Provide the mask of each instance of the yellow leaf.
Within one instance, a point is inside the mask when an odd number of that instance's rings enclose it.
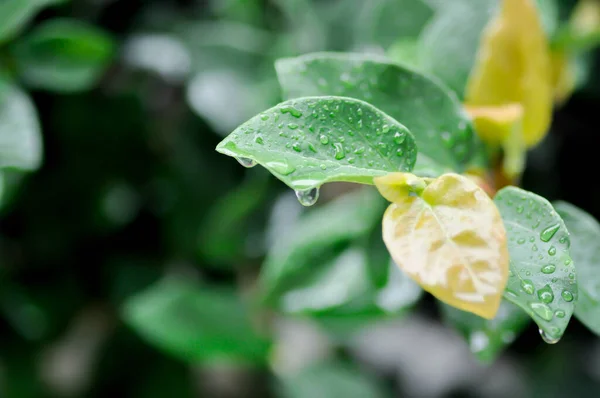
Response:
[[[486,106],[504,106],[510,104],[521,104],[524,110],[523,121],[523,135],[525,144],[530,147],[538,143],[547,133],[551,119],[553,102],[552,73],[548,42],[534,0],[502,0],[499,14],[493,18],[484,31],[477,57],[476,63],[470,75],[466,90],[465,101],[469,107]]]
[[[465,106],[466,110],[471,117],[477,133],[484,142],[494,145],[500,145],[510,134],[515,122],[523,118],[523,107],[517,103],[510,103],[508,104],[493,106]]]
[[[497,312],[508,277],[509,264],[505,230],[499,212],[490,197],[470,179],[456,174],[446,174],[433,180],[418,194],[401,185],[387,185],[390,180],[410,180],[401,173],[374,179],[379,192],[386,191],[386,197],[393,197],[394,201],[388,208],[383,219],[383,239],[394,261],[423,288],[445,303],[491,320]],[[398,195],[390,195],[388,190],[396,190]]]

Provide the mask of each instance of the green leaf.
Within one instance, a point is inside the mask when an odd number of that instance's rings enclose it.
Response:
[[[435,15],[420,35],[420,58],[422,68],[436,76],[444,82],[462,98],[468,78],[475,61],[481,35],[497,6],[499,0],[456,0],[451,3],[446,1],[436,9]]]
[[[10,40],[18,34],[33,18],[43,7],[50,5],[59,4],[69,0],[3,0],[0,4],[0,43]]]
[[[319,398],[323,397],[338,398],[383,398],[389,396],[385,393],[385,389],[374,379],[361,372],[340,363],[332,362],[312,365],[303,369],[296,374],[286,375],[281,378],[281,397],[290,398]]]
[[[86,90],[96,84],[109,64],[115,52],[115,42],[104,32],[95,27],[76,20],[58,19],[46,22],[38,26],[30,33],[16,43],[13,48],[13,54],[19,73],[24,81],[30,86],[59,92],[70,92]]]
[[[342,181],[371,184],[374,177],[401,170],[412,170],[416,159],[416,148],[412,134],[401,124],[372,105],[356,99],[340,97],[307,97],[284,102],[254,117],[239,127],[217,146],[217,151],[230,156],[247,159],[242,161],[249,165],[257,163],[265,167],[279,179],[295,190],[310,190],[327,182]]]
[[[575,277],[575,270],[570,254],[570,242],[569,233],[562,219],[547,200],[533,193],[514,187],[506,187],[499,191],[494,199],[503,219],[507,232],[509,253],[511,262],[509,280],[503,297],[527,311],[538,325],[545,340],[549,342],[555,342],[562,336],[574,311],[577,300],[577,283]]]
[[[252,216],[267,198],[269,183],[268,172],[262,173],[253,173],[239,186],[221,198],[214,206],[207,210],[207,215],[201,227],[200,247],[204,258],[212,263],[227,262],[232,262],[243,256],[243,251],[248,235],[248,225]]]
[[[336,265],[335,260],[348,244],[362,237],[366,237],[380,223],[385,203],[373,188],[364,188],[346,194],[303,215],[297,222],[291,234],[281,236],[274,243],[263,265],[260,282],[262,294],[267,301],[279,300],[282,295],[300,286],[318,282],[320,278],[315,276],[322,272],[321,278],[327,276],[327,272],[335,274]],[[361,276],[363,271],[357,267],[356,274]]]
[[[232,290],[203,286],[179,279],[161,281],[142,292],[129,298],[122,307],[122,319],[127,324],[147,341],[158,348],[183,360],[195,363],[205,361],[222,359],[255,363],[265,363],[269,348],[269,343],[255,332],[250,324],[249,315],[239,299]]]
[[[433,80],[417,72],[377,56],[360,54],[316,53],[295,58],[281,59],[276,62],[276,70],[286,98],[302,97],[308,95],[337,95],[355,98],[369,102],[408,127],[415,136],[419,152],[415,173],[422,175],[436,176],[446,171],[459,171],[463,169],[462,164],[472,157],[474,137],[473,130],[468,118],[462,110],[462,106],[451,92]]]
[[[0,78],[0,168],[12,167],[25,170],[35,170],[40,166],[42,159],[42,146],[40,129],[37,112],[29,96],[17,86]]]
[[[360,11],[359,30],[364,26],[361,39],[384,48],[387,48],[400,38],[406,39],[411,38],[416,38],[433,14],[431,8],[425,4],[420,0],[372,0],[363,2],[364,5]]]
[[[454,327],[461,333],[468,342],[470,350],[479,360],[489,363],[493,362],[506,346],[510,344],[527,325],[530,321],[530,317],[520,308],[503,299],[495,318],[491,320],[484,319],[472,313],[466,312],[440,302],[442,313],[446,322],[450,323]]]
[[[600,262],[600,225],[591,215],[571,204],[564,202],[556,202],[554,206],[563,219],[571,235],[572,245],[572,256],[577,268],[578,284],[578,299],[575,313],[575,317],[595,333],[600,335],[600,274],[599,270]]]

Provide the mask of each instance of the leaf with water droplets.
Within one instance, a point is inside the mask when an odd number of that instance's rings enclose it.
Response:
[[[572,256],[577,268],[578,284],[578,298],[574,316],[595,333],[600,336],[600,224],[591,215],[571,204],[564,202],[556,202],[554,206],[563,219],[571,235],[572,251]]]
[[[335,284],[339,269],[343,270],[343,264],[353,264],[354,276],[360,280],[364,277],[363,270],[362,254],[355,251],[346,253],[346,258],[339,259],[347,245],[362,237],[366,238],[379,223],[386,203],[372,187],[366,187],[356,191],[348,193],[326,204],[308,212],[298,220],[291,233],[278,236],[273,245],[263,265],[260,282],[264,299],[274,305],[289,310],[303,306],[308,307],[310,303],[294,303],[293,297],[300,297],[300,293],[287,299],[287,303],[282,301],[285,294],[295,290],[299,293],[301,286],[304,292],[311,286],[317,290],[316,286],[327,281],[338,289],[344,289]],[[323,297],[312,300],[314,306],[326,306],[327,300]],[[363,283],[354,280],[354,286],[358,290],[362,289]],[[330,295],[335,297],[337,293],[332,290]]]
[[[442,314],[446,322],[449,323],[459,331],[468,342],[470,350],[480,360],[484,362],[492,362],[502,351],[507,346],[517,337],[530,321],[530,317],[524,311],[507,300],[503,299],[496,315],[493,319],[487,320],[468,312],[465,312],[444,304],[441,305]]]
[[[395,262],[424,289],[445,303],[489,319],[495,317],[508,277],[508,253],[506,245],[506,233],[496,206],[486,193],[469,178],[455,174],[446,174],[436,179],[415,181],[415,177],[408,178],[405,173],[395,173],[384,177],[376,178],[375,182],[382,195],[393,201],[386,211],[383,221],[383,239]]]
[[[243,158],[261,165],[293,189],[302,191],[317,188],[325,182],[342,181],[371,184],[374,177],[397,171],[411,171],[416,160],[416,146],[412,135],[405,126],[372,105],[356,99],[341,97],[305,97],[284,102],[254,117],[236,129],[217,146],[217,151],[238,158]],[[261,144],[255,141],[258,134],[262,139]]]
[[[549,339],[561,338],[573,313],[577,299],[577,286],[575,276],[575,270],[570,254],[570,242],[569,233],[561,217],[547,200],[533,193],[514,187],[506,187],[499,191],[494,200],[501,214],[507,231],[511,268],[508,284],[504,296],[508,300],[519,306],[531,316]]]
[[[337,95],[355,98],[371,103],[405,125],[415,136],[419,152],[415,172],[420,175],[438,176],[445,171],[462,171],[476,153],[478,146],[469,119],[455,95],[439,83],[429,77],[379,56],[363,54],[315,53],[293,58],[281,59],[276,62],[276,70],[286,98],[292,98],[310,95]],[[390,132],[382,132],[382,137],[389,136]]]

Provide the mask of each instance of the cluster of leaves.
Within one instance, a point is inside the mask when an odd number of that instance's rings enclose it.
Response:
[[[383,217],[383,239],[394,261],[405,274],[441,301],[447,319],[466,335],[478,357],[490,360],[526,325],[528,315],[536,322],[545,341],[553,344],[561,338],[573,313],[589,327],[597,317],[592,310],[576,312],[578,297],[596,295],[587,283],[596,278],[594,262],[578,259],[571,244],[584,246],[571,236],[561,215],[565,212],[580,231],[583,224],[590,225],[589,216],[569,205],[557,205],[561,214],[544,198],[494,179],[486,181],[469,175],[482,169],[498,172],[508,182],[517,180],[523,169],[525,148],[536,145],[548,131],[554,98],[564,98],[570,89],[556,83],[557,68],[551,61],[554,54],[577,46],[562,39],[556,51],[547,38],[558,25],[555,2],[506,0],[474,2],[438,3],[432,18],[412,45],[402,42],[403,50],[394,49],[393,58],[353,53],[317,53],[277,61],[276,70],[286,101],[265,111],[240,126],[217,146],[217,151],[236,158],[247,168],[258,163],[294,190],[302,205],[315,204],[321,184],[337,181],[373,184],[391,204]],[[264,266],[261,286],[265,297],[285,312],[381,312],[375,303],[385,289],[398,289],[376,279],[390,262],[380,255],[377,264],[362,260],[359,278],[350,261],[341,269],[339,259],[357,251],[353,246],[335,255],[333,262],[318,268],[314,262],[328,251],[339,240],[336,217],[318,231],[306,217],[313,245],[305,243],[308,234],[299,234],[292,243],[276,245]],[[367,237],[380,215],[378,206],[357,205],[363,214],[369,206],[373,216],[360,230]],[[351,232],[346,224],[357,224],[355,212],[347,211],[338,228]],[[329,215],[342,203],[332,202],[324,206]],[[575,269],[591,278],[579,284]],[[394,304],[392,313],[404,307],[400,302]]]
[[[504,282],[495,318],[488,320],[439,301],[442,316],[463,335],[478,358],[491,361],[534,319],[549,342],[562,335],[572,313],[593,331],[598,332],[595,250],[600,227],[592,217],[568,203],[550,203],[532,193],[511,187],[500,190],[483,172],[496,170],[516,179],[523,162],[522,143],[506,140],[487,141],[480,124],[494,126],[492,133],[518,132],[519,118],[530,114],[509,103],[497,119],[465,100],[483,34],[500,0],[274,0],[176,1],[0,0],[0,158],[3,220],[0,233],[0,314],[2,326],[0,394],[7,397],[72,396],[195,396],[194,377],[208,388],[214,371],[258,369],[258,381],[281,386],[276,395],[301,398],[314,396],[385,397],[387,391],[375,380],[334,355],[301,369],[285,369],[286,350],[294,348],[272,322],[306,317],[320,325],[340,347],[358,332],[381,320],[400,318],[419,302],[430,276],[408,268],[405,259],[417,253],[406,246],[403,219],[422,213],[423,233],[411,235],[410,245],[440,246],[438,256],[448,264],[446,230],[459,237],[453,241],[471,257],[496,252],[496,261],[485,255],[479,271],[485,288]],[[558,104],[586,82],[587,51],[597,43],[598,24],[585,18],[595,6],[583,0],[568,21],[556,1],[538,0],[545,32],[550,40],[554,99]],[[245,167],[258,163],[296,191],[296,197],[262,170],[247,172],[213,150],[219,139],[258,112],[218,146],[220,151],[236,156]],[[456,190],[467,191],[474,208],[461,209],[464,199],[455,202]],[[255,388],[238,379],[230,384],[250,395]],[[466,225],[474,222],[485,227],[473,235]],[[506,235],[506,256],[497,240],[498,233]],[[381,220],[385,213],[388,229],[383,242]],[[511,258],[504,271],[491,265]],[[307,205],[317,202],[319,206],[305,211],[296,199]],[[482,246],[478,236],[486,235],[493,241]],[[356,182],[364,185],[326,184],[333,181]],[[449,292],[426,288],[441,298]]]

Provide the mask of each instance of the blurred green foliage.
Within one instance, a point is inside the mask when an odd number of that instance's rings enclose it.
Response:
[[[319,205],[307,213],[285,186],[261,170],[248,171],[214,150],[218,142],[242,122],[283,100],[273,63],[277,59],[318,51],[356,51],[397,58],[413,53],[414,65],[425,66],[454,89],[463,82],[475,56],[464,41],[455,44],[455,30],[481,31],[485,22],[470,18],[475,0],[453,1],[450,14],[434,13],[449,2],[430,0],[147,0],[0,0],[0,151],[2,220],[0,228],[0,396],[10,398],[51,397],[307,397],[478,396],[518,395],[556,397],[567,391],[578,396],[600,387],[598,344],[581,324],[558,346],[546,349],[533,328],[527,329],[496,365],[486,368],[471,361],[468,344],[457,338],[449,325],[422,321],[439,311],[427,297],[407,316],[423,292],[392,263],[380,239],[379,222],[384,203],[374,192],[336,183],[322,190]],[[485,331],[492,344],[484,353],[485,360],[500,355],[508,332],[514,333],[527,326],[511,317],[501,328]],[[592,75],[579,86],[587,102],[598,105],[598,85]],[[565,22],[575,2],[561,0],[556,14]],[[460,314],[447,314],[442,310],[462,334]],[[594,71],[594,54],[587,53],[586,71]],[[397,325],[389,335],[378,326]]]

